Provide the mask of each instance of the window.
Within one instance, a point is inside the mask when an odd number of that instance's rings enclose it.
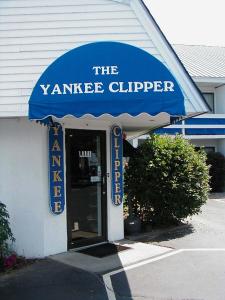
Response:
[[[196,146],[195,149],[196,151],[200,151],[202,148],[208,155],[208,153],[215,152],[216,151],[215,147],[211,146],[204,146],[200,147]]]
[[[142,145],[144,143],[146,139],[140,138],[138,140],[138,146]]]
[[[209,106],[210,110],[209,113],[215,113],[214,98],[214,93],[203,93],[203,97],[204,97],[206,101]]]
[[[207,147],[207,146],[203,148],[206,153],[216,152],[215,151],[215,147],[211,146],[212,147]]]

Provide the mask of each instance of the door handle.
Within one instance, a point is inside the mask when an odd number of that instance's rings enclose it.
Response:
[[[103,189],[102,194],[105,195],[106,195],[106,191],[104,190],[106,190],[105,185],[106,181],[106,177],[104,176],[102,176],[102,181]]]

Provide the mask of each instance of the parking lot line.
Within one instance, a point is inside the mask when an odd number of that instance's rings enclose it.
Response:
[[[106,290],[108,296],[108,300],[116,300],[116,296],[113,287],[111,279],[111,276],[115,275],[124,271],[126,271],[137,268],[141,266],[149,264],[175,255],[184,252],[201,252],[201,251],[205,252],[209,251],[210,252],[225,252],[225,248],[188,248],[186,249],[181,249],[173,251],[171,251],[168,253],[155,257],[146,260],[138,263],[133,264],[129,266],[124,267],[105,274],[103,275],[103,279]]]
[[[129,266],[115,270],[111,272],[107,273],[103,275],[103,279],[108,297],[109,300],[116,300],[116,298],[112,284],[111,277],[112,276],[121,272],[133,269],[156,261],[161,260],[168,257],[182,252],[182,249],[179,250],[171,251],[168,253],[152,258],[146,260],[138,263],[133,264]]]
[[[225,199],[221,200],[222,199],[209,199],[220,203],[221,203],[225,204]]]
[[[225,250],[225,248],[193,248],[189,249],[190,248],[186,249],[181,249],[183,253],[184,252],[188,252],[203,251],[219,252],[218,251],[224,252]]]

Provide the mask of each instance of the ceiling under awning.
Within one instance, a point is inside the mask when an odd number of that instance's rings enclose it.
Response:
[[[174,77],[164,64],[148,53],[134,46],[116,42],[98,42],[85,45],[72,50],[55,60],[43,73],[34,88],[29,101],[29,118],[32,120],[42,120],[44,123],[50,116],[59,119],[67,117],[83,118],[119,121],[126,130],[132,132],[142,132],[149,128],[162,126],[169,123],[171,117],[179,117],[186,116],[184,101],[184,97],[179,85]]]

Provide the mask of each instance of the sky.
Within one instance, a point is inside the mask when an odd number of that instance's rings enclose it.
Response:
[[[150,11],[170,43],[180,44],[201,45],[221,46],[225,46],[225,0],[145,0],[148,4]]]

